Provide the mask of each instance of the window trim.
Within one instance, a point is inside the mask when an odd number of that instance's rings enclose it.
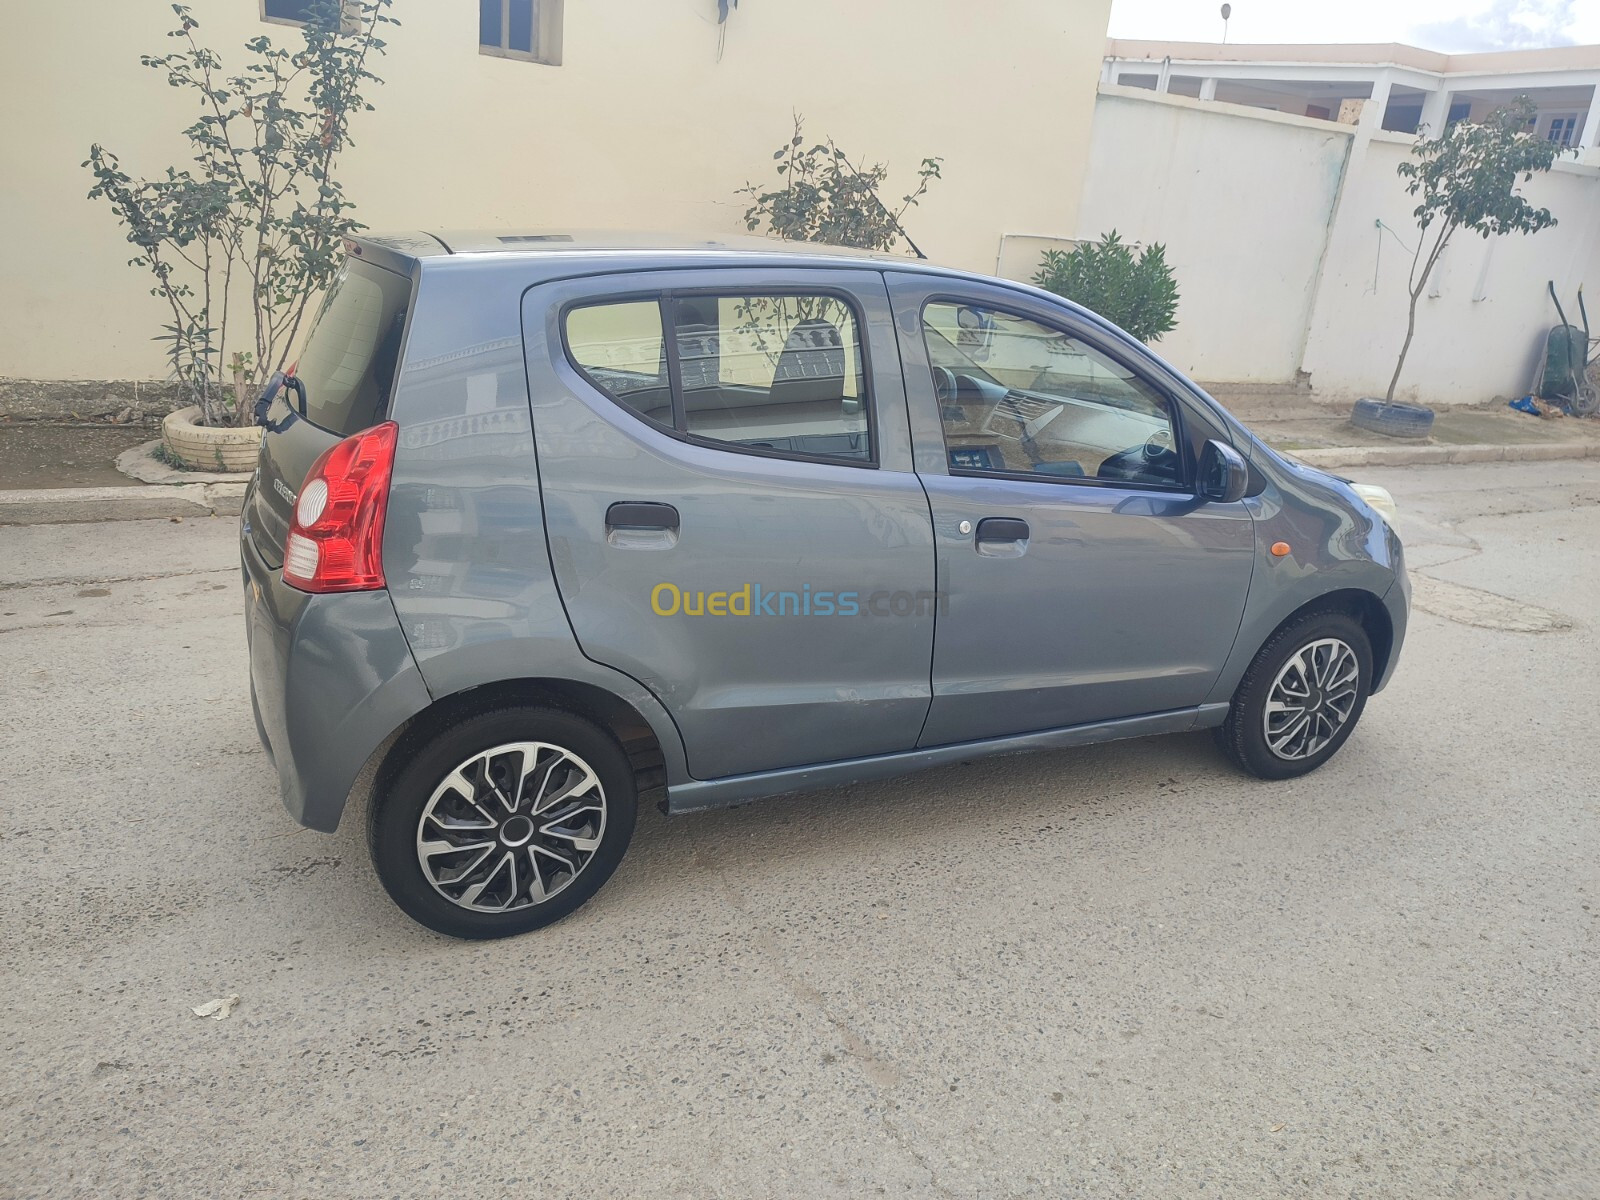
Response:
[[[1175,393],[1090,331],[1078,332],[1064,321],[1044,318],[1024,308],[959,294],[939,292],[924,297],[918,310],[918,327],[932,387],[932,362],[926,339],[926,309],[933,304],[952,304],[983,308],[1049,328],[1066,337],[1080,342],[1124,367],[1167,402],[1175,446],[1186,448],[1180,459],[1182,478],[1176,484],[1100,479],[1089,476],[1052,476],[1020,471],[996,471],[957,467],[949,462],[950,447],[942,413],[935,404],[938,427],[945,454],[946,473],[957,478],[1002,479],[1058,486],[1146,491],[1193,496],[1197,494],[1182,401]]]
[[[564,26],[562,0],[531,0],[531,50],[525,51],[510,48],[504,41],[509,38],[510,20],[510,0],[500,0],[501,10],[500,26],[501,44],[495,45],[479,42],[478,49],[480,55],[552,66],[562,66],[562,50]]]
[[[576,299],[561,305],[557,315],[562,351],[567,362],[581,378],[609,402],[646,427],[685,444],[747,456],[875,470],[880,468],[880,443],[871,352],[864,315],[854,295],[837,286],[760,285],[738,290],[727,287],[675,287]],[[868,456],[863,458],[746,446],[693,433],[680,425],[687,426],[676,332],[676,300],[691,297],[780,297],[784,296],[821,296],[838,299],[847,306],[854,320],[861,357],[859,376],[867,428]],[[568,337],[568,316],[574,309],[652,300],[659,302],[668,385],[672,395],[674,426],[667,427],[632,408],[593,378],[575,356]]]

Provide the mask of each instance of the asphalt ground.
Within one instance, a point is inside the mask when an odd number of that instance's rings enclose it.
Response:
[[[670,820],[647,811],[620,872],[586,909],[544,932],[492,945],[451,942],[413,925],[384,897],[367,862],[358,812],[332,837],[298,829],[283,812],[250,718],[233,521],[223,518],[0,527],[0,958],[7,1002],[0,1006],[0,1194],[20,1196],[924,1196],[1593,1196],[1600,1193],[1600,647],[1600,461],[1370,470],[1397,495],[1419,598],[1398,674],[1337,759],[1309,778],[1274,786],[1239,777],[1198,734],[955,766],[894,781]],[[194,1017],[193,1005],[238,994],[225,1021]]]

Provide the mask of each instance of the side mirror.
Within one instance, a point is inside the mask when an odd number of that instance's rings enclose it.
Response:
[[[1248,490],[1249,480],[1248,466],[1242,456],[1231,446],[1215,440],[1209,440],[1201,453],[1199,480],[1197,494],[1205,500],[1223,503],[1231,503],[1242,499]]]

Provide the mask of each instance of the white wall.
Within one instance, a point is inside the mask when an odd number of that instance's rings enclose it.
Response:
[[[1516,235],[1488,240],[1457,232],[1438,266],[1418,309],[1418,327],[1396,398],[1431,404],[1471,403],[1527,393],[1546,330],[1557,321],[1545,284],[1553,278],[1570,320],[1577,321],[1575,289],[1587,279],[1593,316],[1600,322],[1600,169],[1565,165],[1522,186],[1530,203],[1549,208],[1560,223],[1535,235]],[[1408,156],[1412,138],[1382,133],[1374,138],[1350,177],[1344,209],[1332,240],[1304,364],[1317,390],[1339,398],[1384,394],[1404,337],[1410,255],[1400,241],[1416,247],[1415,199],[1406,194],[1394,168]],[[1398,239],[1376,228],[1379,219],[1398,233]]]
[[[1299,365],[1329,221],[1353,131],[1327,123],[1105,85],[1096,108],[1089,171],[1079,212],[1078,237],[1089,239],[1115,228],[1128,240],[1164,243],[1181,292],[1177,326],[1156,347],[1175,366],[1200,379],[1271,382],[1292,379]]]
[[[1126,236],[1165,243],[1182,294],[1178,327],[1156,346],[1164,356],[1197,378],[1218,382],[1291,382],[1302,369],[1320,395],[1337,400],[1384,393],[1404,334],[1409,246],[1416,245],[1415,205],[1395,171],[1415,139],[1300,118],[1104,85],[1096,108],[1089,174],[1079,215],[1079,237],[1092,237],[1114,226]],[[1556,319],[1544,287],[1553,278],[1574,321],[1576,287],[1586,280],[1600,321],[1600,169],[1566,161],[1524,186],[1530,202],[1551,208],[1560,224],[1535,236],[1484,240],[1457,234],[1419,310],[1419,326],[1397,397],[1435,405],[1470,404],[1526,393],[1544,333]],[[1381,234],[1379,219],[1399,235]]]
[[[719,62],[715,0],[565,0],[564,65],[553,67],[479,55],[473,0],[397,0],[390,53],[376,68],[388,82],[372,94],[378,111],[358,117],[344,179],[360,219],[375,229],[560,226],[712,233],[742,231],[745,181],[776,182],[771,156],[800,110],[812,136],[831,135],[852,154],[891,165],[890,196],[904,194],[923,155],[943,155],[945,179],[906,222],[926,252],[940,261],[993,271],[1002,232],[1069,233],[1075,228],[1110,0],[1014,0],[983,7],[966,0],[760,0],[733,11]],[[80,165],[95,140],[120,153],[130,173],[154,173],[183,154],[177,133],[194,113],[138,55],[167,52],[173,17],[167,0],[11,4],[0,44],[0,110],[8,114],[0,152],[0,377],[53,380],[155,378],[163,368],[151,337],[164,318],[108,209],[84,199],[92,180]],[[257,0],[191,0],[204,40],[238,65],[244,40],[262,33],[295,45],[295,29],[259,22]]]

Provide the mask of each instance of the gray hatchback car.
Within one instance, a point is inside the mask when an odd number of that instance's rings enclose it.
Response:
[[[624,856],[642,799],[676,814],[997,754],[1212,727],[1233,762],[1264,779],[1300,776],[1333,756],[1394,670],[1410,596],[1396,534],[1344,481],[1281,458],[1175,370],[1098,316],[1034,288],[896,259],[763,242],[659,242],[552,234],[438,234],[353,239],[296,370],[269,385],[256,409],[266,433],[240,525],[253,703],[290,815],[313,830],[334,831],[353,791],[369,794],[368,835],[378,877],[403,910],[435,931],[490,938],[532,930],[573,911],[602,886]]]

